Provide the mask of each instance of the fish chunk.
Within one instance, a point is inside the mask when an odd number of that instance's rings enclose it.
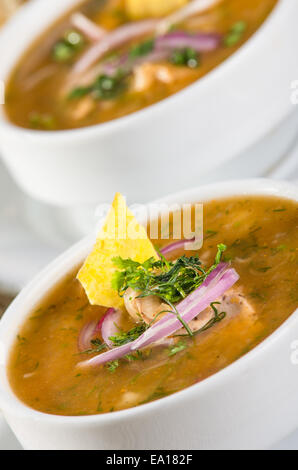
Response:
[[[137,322],[143,321],[148,324],[154,322],[155,318],[157,320],[161,318],[170,308],[168,304],[162,302],[160,298],[156,296],[152,295],[143,298],[139,298],[140,292],[136,291],[129,287],[124,294],[124,301],[126,310],[134,321]]]
[[[217,299],[218,305],[215,305],[219,313],[223,312],[227,313],[226,314],[225,320],[230,320],[236,316],[240,316],[244,317],[249,320],[254,321],[255,316],[256,312],[254,308],[245,297],[240,288],[230,288],[224,295]],[[195,332],[199,330],[205,326],[214,316],[214,312],[211,306],[210,306],[202,312],[189,323],[189,326],[192,331]],[[179,331],[182,332],[182,329]]]
[[[143,92],[148,90],[157,82],[167,85],[171,85],[173,83],[177,81],[183,80],[189,76],[194,74],[193,70],[187,67],[176,67],[170,64],[163,64],[145,63],[138,66],[134,69],[134,74],[132,82],[131,88],[133,92]]]
[[[96,107],[96,102],[91,97],[87,96],[75,103],[75,105],[71,108],[70,112],[71,118],[75,120],[81,120],[87,117]]]
[[[140,293],[130,288],[128,288],[124,296],[124,300],[127,311],[134,321],[138,322],[143,321],[148,324],[158,320],[169,311],[170,307],[159,298],[153,295],[142,298],[138,298]],[[220,304],[216,306],[218,308],[218,312],[226,312],[225,320],[230,320],[236,316],[240,315],[249,320],[254,321],[256,315],[256,311],[246,298],[241,289],[241,288],[230,288],[225,294],[217,299]],[[190,329],[195,332],[204,327],[214,316],[214,312],[211,306],[210,306],[198,314],[189,324]],[[182,334],[186,331],[182,329],[177,334]]]

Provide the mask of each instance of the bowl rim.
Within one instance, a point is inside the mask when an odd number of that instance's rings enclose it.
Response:
[[[275,25],[279,20],[280,13],[291,4],[291,0],[278,0],[276,4],[265,20],[250,38],[238,49],[234,52],[226,59],[205,75],[191,84],[179,91],[163,99],[144,108],[110,121],[79,128],[62,130],[47,131],[23,128],[9,121],[3,105],[3,110],[0,114],[0,132],[2,127],[6,133],[15,133],[22,137],[44,142],[52,136],[57,140],[87,139],[91,136],[99,136],[102,134],[109,134],[114,132],[115,128],[124,129],[128,126],[132,126],[147,119],[154,119],[155,114],[162,113],[167,106],[174,106],[177,110],[179,103],[183,104],[184,97],[188,97],[195,92],[203,92],[214,83],[216,87],[218,82],[227,74],[232,73],[235,67],[240,67],[253,50],[260,47],[260,41],[266,38],[269,33],[274,35]],[[20,18],[22,14],[22,10],[30,10],[34,11],[35,7],[39,8],[38,1],[31,4],[25,4],[14,17],[12,17],[4,28],[12,30],[16,18]],[[17,64],[19,59],[23,55],[21,53],[13,64],[9,69],[8,76]],[[41,33],[37,33],[30,43],[31,45]],[[288,112],[292,109],[290,101],[287,105]],[[80,3],[80,0],[74,0],[74,2]],[[28,49],[28,45],[23,51],[23,53]],[[58,19],[61,15],[61,11],[57,17]],[[49,25],[53,24],[53,20]]]
[[[14,392],[9,384],[7,373],[7,364],[10,354],[9,354],[15,334],[12,334],[6,349],[1,339],[5,336],[5,330],[10,323],[9,316],[18,315],[21,325],[37,301],[31,298],[30,306],[25,307],[25,313],[21,313],[23,305],[32,292],[43,290],[42,284],[46,284],[45,291],[38,295],[38,301],[70,271],[71,267],[75,267],[86,256],[94,241],[94,234],[86,237],[58,257],[37,275],[21,292],[6,311],[0,323],[0,346],[3,346],[4,360],[0,360],[0,371],[5,377],[5,386],[0,380],[0,404],[3,411],[15,416],[34,419],[34,421],[65,426],[72,425],[84,425],[88,424],[101,425],[108,423],[121,422],[135,417],[144,416],[161,408],[166,409],[183,404],[183,401],[195,396],[198,399],[209,391],[228,382],[252,362],[261,354],[271,350],[275,343],[286,334],[297,321],[298,317],[298,307],[283,324],[252,350],[223,369],[204,380],[169,396],[149,403],[126,409],[104,414],[80,416],[65,416],[48,414],[34,410],[21,401]],[[237,196],[255,196],[259,195],[274,196],[298,202],[298,186],[289,182],[260,178],[256,179],[233,180],[220,183],[215,183],[175,193],[152,202],[155,203],[191,203],[198,202],[198,198],[203,202],[218,198]],[[59,278],[57,282],[56,270],[62,271]],[[16,334],[18,327],[14,326]]]

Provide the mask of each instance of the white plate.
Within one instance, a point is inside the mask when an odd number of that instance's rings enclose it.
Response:
[[[3,450],[21,450],[22,448],[21,446],[12,432],[6,422],[3,416],[0,411],[0,451]]]

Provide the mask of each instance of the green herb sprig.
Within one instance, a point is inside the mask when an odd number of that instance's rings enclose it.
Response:
[[[126,80],[127,76],[119,70],[114,76],[110,76],[103,74],[97,77],[95,81],[91,85],[84,87],[79,87],[75,88],[69,93],[68,98],[70,100],[80,99],[81,98],[88,95],[92,96],[96,100],[110,100],[116,98],[119,94],[125,90],[126,86]]]
[[[84,43],[83,37],[78,31],[74,30],[70,30],[65,33],[64,37],[57,42],[54,46],[52,52],[52,57],[55,62],[64,63],[71,61],[74,57],[81,49]]]
[[[206,331],[211,328],[217,323],[221,322],[226,316],[226,312],[222,311],[223,312],[218,312],[218,309],[214,306],[216,305],[220,305],[220,302],[212,302],[210,305],[214,313],[214,316],[201,328],[193,332],[193,336],[195,336]],[[187,334],[184,334],[180,335],[174,335],[177,337],[183,337],[188,336]]]
[[[109,340],[113,342],[114,346],[118,347],[131,342],[135,340],[145,332],[145,330],[149,327],[144,323],[142,322],[137,325],[133,328],[127,332],[122,332],[122,331],[118,334],[114,336],[109,337]]]
[[[118,257],[113,259],[114,263],[120,270],[115,273],[112,282],[112,287],[122,296],[129,287],[140,292],[140,297],[145,297],[149,295],[156,295],[166,302],[171,306],[186,297],[203,283],[207,276],[217,267],[221,260],[222,254],[226,249],[226,245],[220,244],[213,264],[208,270],[204,269],[198,256],[187,257],[184,255],[174,262],[170,262],[164,259],[164,257],[157,261],[153,257],[142,263],[137,262],[130,259],[125,259]]]
[[[102,343],[100,339],[96,338],[97,339],[91,340],[91,345],[93,346],[89,349],[81,352],[78,354],[92,354],[101,352],[105,349],[107,349],[107,345],[104,343]]]
[[[191,48],[186,48],[182,49],[175,49],[171,54],[170,58],[170,62],[177,66],[187,66],[192,69],[197,68],[200,64],[200,57],[198,53],[195,49]]]
[[[227,35],[225,36],[224,41],[224,45],[228,47],[231,47],[236,45],[242,38],[247,28],[247,26],[246,22],[242,21],[237,21],[239,22],[234,23]]]
[[[153,51],[155,43],[154,39],[149,39],[133,46],[130,50],[129,52],[129,56],[131,59],[135,59],[147,55],[151,52]]]
[[[109,362],[106,365],[107,369],[112,373],[114,373],[119,366],[119,361],[117,360]]]
[[[184,350],[185,348],[186,350],[187,344],[184,342],[180,341],[175,345],[170,348],[169,349],[168,356],[171,357]]]

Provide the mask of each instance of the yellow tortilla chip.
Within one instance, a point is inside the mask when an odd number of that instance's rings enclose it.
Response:
[[[138,19],[150,17],[161,17],[171,13],[187,4],[189,0],[126,0],[126,10],[129,16],[134,19]]]
[[[132,213],[127,207],[124,197],[119,193],[117,193],[103,226],[99,233],[93,250],[87,258],[77,277],[83,286],[91,304],[117,308],[123,308],[124,304],[123,300],[113,288],[111,284],[114,272],[117,270],[112,260],[115,257],[119,256],[125,259],[130,258],[135,261],[142,262],[146,261],[150,257],[158,258],[156,251],[147,235],[145,228],[139,224]]]

